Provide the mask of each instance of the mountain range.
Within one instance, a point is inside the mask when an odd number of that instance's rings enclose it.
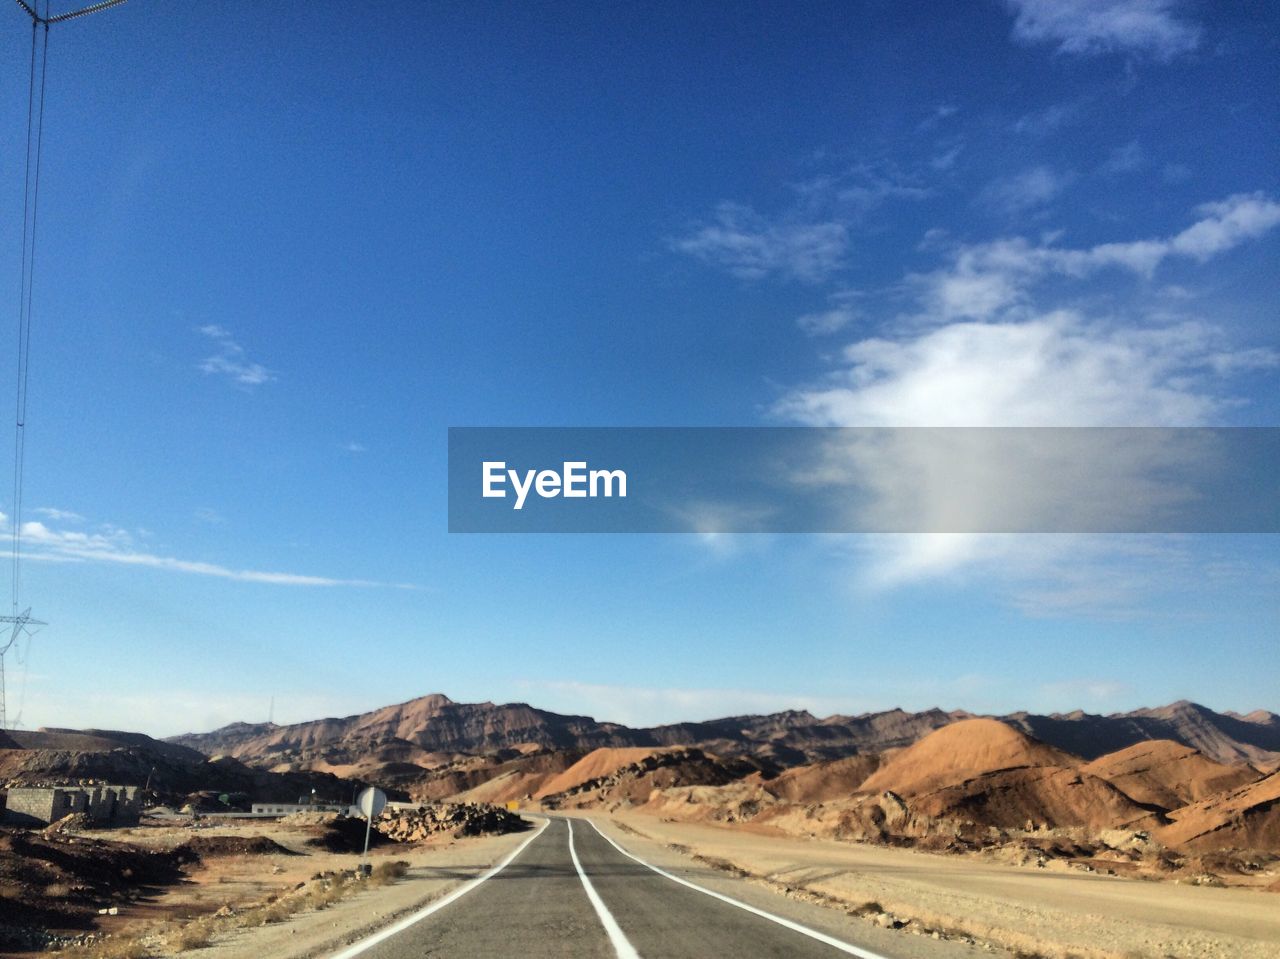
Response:
[[[441,694],[435,694],[343,718],[329,718],[287,725],[236,723],[211,732],[182,734],[167,740],[210,756],[227,755],[261,768],[316,769],[343,774],[371,772],[374,765],[433,765],[450,756],[532,748],[584,751],[600,748],[693,746],[724,757],[746,756],[782,768],[905,747],[944,726],[975,717],[969,712],[932,709],[914,713],[898,709],[859,715],[819,718],[802,710],[637,728],[539,709],[526,704],[458,703]],[[1220,763],[1248,762],[1263,770],[1280,765],[1280,716],[1262,709],[1244,715],[1218,712],[1193,702],[1181,701],[1166,706],[1104,716],[1083,712],[1043,715],[1021,712],[991,717],[1048,745],[1090,760],[1145,741],[1167,740],[1187,746]]]

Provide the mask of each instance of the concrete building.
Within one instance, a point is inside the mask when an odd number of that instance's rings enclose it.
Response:
[[[86,787],[71,786],[55,787],[12,787],[8,789],[4,820],[6,824],[37,826],[53,823],[72,813],[85,813],[96,823],[107,825],[136,823],[141,815],[141,789],[136,786],[101,785]]]
[[[253,803],[251,807],[252,814],[256,816],[283,816],[303,812],[333,812],[352,815],[355,808],[347,804],[325,803]]]

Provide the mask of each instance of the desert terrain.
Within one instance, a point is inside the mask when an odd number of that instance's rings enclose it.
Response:
[[[544,878],[570,869],[565,819],[590,819],[603,835],[579,837],[607,878],[634,867],[602,837],[696,883],[781,909],[817,909],[846,941],[880,941],[881,955],[912,955],[917,941],[944,943],[944,951],[1092,959],[1275,955],[1280,946],[1275,896],[1280,889],[1280,722],[1273,713],[1223,714],[1187,702],[1129,714],[983,717],[939,710],[818,719],[800,711],[640,730],[545,712],[524,705],[458,704],[438,695],[360,715],[288,726],[242,725],[162,742],[138,734],[56,730],[11,733],[0,749],[0,772],[7,786],[76,782],[146,783],[149,808],[138,825],[103,830],[74,817],[42,829],[7,826],[0,835],[0,891],[5,955],[156,956],[204,952],[211,956],[326,955],[380,923],[476,879],[517,848],[529,830],[550,828],[504,875]],[[373,880],[353,879],[364,823],[335,813],[306,812],[275,818],[241,818],[250,801],[342,800],[370,782],[407,804],[374,822]],[[627,899],[618,908],[641,927],[644,907]],[[537,899],[517,896],[500,906],[518,911]],[[589,912],[563,920],[592,925]]]

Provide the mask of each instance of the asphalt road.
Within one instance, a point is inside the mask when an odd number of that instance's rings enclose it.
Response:
[[[338,955],[343,959],[420,959],[424,957],[527,959],[705,959],[709,957],[819,959],[853,955],[869,959],[895,959],[882,951],[866,951],[806,925],[807,933],[787,925],[795,920],[763,915],[691,887],[672,874],[660,874],[604,837],[586,820],[553,819],[509,860],[480,882],[382,941],[358,944]]]

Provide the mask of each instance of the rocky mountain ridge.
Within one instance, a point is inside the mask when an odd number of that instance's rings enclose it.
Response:
[[[638,747],[696,747],[723,756],[749,755],[787,767],[908,746],[935,730],[976,716],[968,712],[933,709],[913,713],[898,709],[852,716],[816,717],[803,710],[638,728],[539,709],[526,704],[458,703],[439,693],[402,703],[343,718],[329,718],[288,725],[236,723],[211,732],[186,734],[166,740],[211,756],[225,753],[253,766],[312,768],[318,763],[356,762],[372,750],[398,747],[402,759],[408,750],[448,755],[486,753],[515,747],[581,750]],[[1184,700],[1166,706],[1104,716],[1082,712],[1042,715],[1023,712],[991,717],[1050,746],[1089,760],[1147,741],[1168,740],[1196,750],[1220,763],[1250,762],[1264,770],[1280,765],[1280,716],[1261,709],[1244,715],[1219,712]]]

